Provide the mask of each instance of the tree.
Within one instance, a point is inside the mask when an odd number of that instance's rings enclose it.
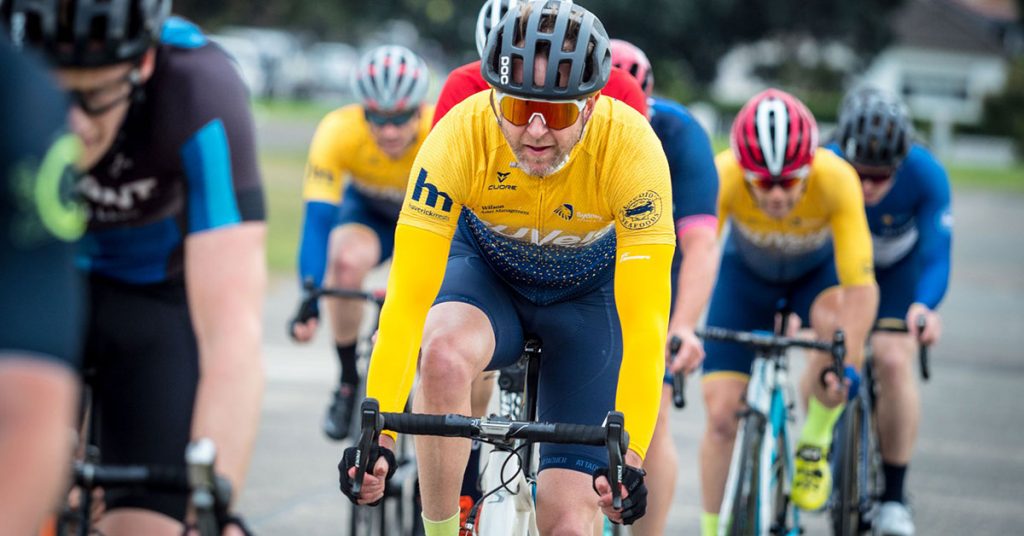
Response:
[[[1024,57],[1019,57],[1012,64],[1003,92],[989,97],[985,100],[983,116],[983,123],[985,130],[997,135],[1009,136],[1015,140],[1018,154],[1024,155]]]

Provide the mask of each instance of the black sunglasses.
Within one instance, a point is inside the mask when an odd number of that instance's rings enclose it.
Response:
[[[96,117],[104,114],[125,101],[130,100],[141,85],[141,74],[138,66],[134,66],[126,75],[96,88],[85,90],[71,90],[67,92],[73,103],[89,116]],[[125,86],[127,84],[127,91],[116,91],[120,88]]]
[[[416,113],[418,109],[413,109],[408,111],[389,114],[384,114],[373,112],[366,110],[365,113],[366,120],[376,126],[384,126],[388,124],[399,126],[406,124]]]

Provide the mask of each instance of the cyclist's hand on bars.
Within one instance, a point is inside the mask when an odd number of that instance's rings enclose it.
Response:
[[[356,458],[358,451],[358,447],[350,447],[345,449],[342,459],[339,463],[339,481],[340,489],[354,504],[375,506],[382,501],[387,483],[394,474],[397,466],[396,459],[391,449],[376,444],[371,448],[369,459],[371,469],[364,476],[360,496],[355,496],[352,490],[352,484],[356,474]]]
[[[622,510],[615,510],[612,506],[612,496],[611,489],[607,476],[607,468],[602,468],[595,471],[593,487],[599,496],[598,505],[612,523],[630,525],[642,517],[646,513],[648,492],[644,480],[645,472],[641,469],[625,465],[621,482]]]

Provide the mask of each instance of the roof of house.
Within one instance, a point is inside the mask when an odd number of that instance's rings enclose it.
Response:
[[[1002,55],[1004,51],[998,33],[994,30],[992,18],[983,14],[980,7],[966,5],[969,3],[981,5],[1005,3],[991,0],[909,0],[896,14],[893,21],[893,28],[896,43],[905,46],[969,53],[977,53]]]

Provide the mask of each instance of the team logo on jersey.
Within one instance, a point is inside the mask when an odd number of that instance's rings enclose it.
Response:
[[[574,215],[574,209],[572,205],[567,203],[557,207],[554,211],[554,213],[563,219],[567,221],[571,221]]]
[[[413,187],[411,200],[441,211],[447,213],[451,212],[453,201],[448,193],[439,190],[436,185],[427,182],[428,172],[422,168]],[[428,209],[423,208],[410,204],[408,208],[416,212],[435,219],[447,219],[448,216],[434,212]]]
[[[662,209],[662,199],[656,192],[649,190],[636,197],[624,206],[619,212],[619,219],[622,225],[628,229],[633,230],[644,229],[650,227],[660,220]]]
[[[511,172],[502,172],[498,171],[497,176],[498,184],[492,184],[488,186],[488,190],[500,190],[513,191],[517,190],[517,185],[505,184],[504,183],[510,176]]]

